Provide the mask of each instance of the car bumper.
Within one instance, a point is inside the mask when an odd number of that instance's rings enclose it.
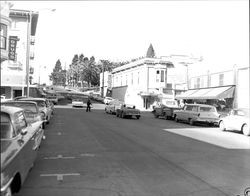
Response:
[[[218,125],[219,121],[219,119],[211,119],[203,118],[199,118],[195,120],[198,122],[207,123],[211,123],[217,125]]]
[[[72,106],[77,107],[83,107],[85,105],[81,104],[72,104]]]

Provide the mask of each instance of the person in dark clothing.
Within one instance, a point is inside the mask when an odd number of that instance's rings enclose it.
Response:
[[[90,112],[90,105],[92,105],[91,101],[89,100],[91,99],[88,99],[87,104],[86,112]]]

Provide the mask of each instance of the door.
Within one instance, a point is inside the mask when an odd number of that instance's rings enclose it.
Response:
[[[22,96],[22,90],[13,90],[13,96],[14,98],[20,96]]]

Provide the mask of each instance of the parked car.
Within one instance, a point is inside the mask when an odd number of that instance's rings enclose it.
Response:
[[[57,105],[58,103],[58,99],[57,95],[49,95],[45,97],[54,104]]]
[[[39,109],[36,102],[26,101],[8,101],[3,103],[0,105],[5,106],[19,107],[23,109],[24,109],[25,116],[28,123],[33,123],[38,121],[42,121],[42,115],[39,111]]]
[[[219,114],[214,106],[203,104],[186,104],[183,109],[174,111],[174,117],[176,121],[176,122],[181,121],[185,121],[192,125],[197,122],[204,123],[206,123],[210,125],[218,125],[219,119]]]
[[[131,117],[130,118],[134,116],[138,119],[139,119],[141,115],[140,114],[140,110],[135,108],[135,106],[134,105],[126,104],[122,104],[121,107],[116,110],[116,116],[119,117],[123,118],[127,117]]]
[[[219,122],[219,126],[220,130],[225,131],[229,130],[238,131],[242,131],[244,135],[249,136],[250,136],[249,119],[249,109],[241,108],[237,108],[239,109],[234,109],[230,112],[228,116],[221,118]]]
[[[156,107],[155,106],[152,112],[156,118],[161,117],[162,117],[166,119],[174,119],[174,110],[178,110],[182,109],[177,106],[169,106],[162,104],[160,106]]]
[[[39,110],[39,111],[42,115],[42,118],[44,122],[44,126],[45,128],[45,124],[49,124],[50,121],[52,116],[52,110],[53,112],[51,105],[50,105],[48,100],[45,98],[33,98],[29,97],[27,98],[23,98],[19,100],[22,101],[32,101],[37,103]]]
[[[105,110],[105,112],[108,113],[112,114],[116,114],[116,110],[120,108],[122,107],[120,106],[124,103],[122,101],[116,100],[112,100],[114,101],[110,101],[107,105],[106,103]]]
[[[19,192],[29,172],[32,167],[37,156],[37,151],[40,146],[44,131],[41,127],[41,121],[35,123],[29,124],[26,120],[23,108],[5,106],[1,106],[1,157],[1,195],[10,196],[15,193]]]
[[[83,99],[78,98],[74,98],[72,101],[72,107],[84,107],[84,103]]]
[[[108,104],[109,102],[115,100],[111,97],[105,97],[103,101],[105,103],[103,104]]]

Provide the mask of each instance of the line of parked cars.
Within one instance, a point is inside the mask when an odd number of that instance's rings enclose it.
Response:
[[[153,113],[156,118],[161,117],[168,119],[173,119],[177,122],[186,122],[192,125],[199,123],[207,124],[211,126],[219,126],[221,131],[233,131],[242,132],[245,136],[250,136],[249,121],[249,109],[233,109],[226,115],[222,115],[218,113],[216,107],[210,105],[204,104],[187,104],[182,108],[176,108],[171,106],[161,105],[154,108]]]
[[[139,119],[141,117],[141,113],[139,109],[136,109],[135,105],[130,104],[126,104],[121,101],[114,99],[110,98],[106,100],[105,112],[107,113],[116,115],[117,117],[124,118],[129,118],[136,117],[134,118]]]
[[[54,113],[54,106],[52,102],[45,98],[21,97],[12,100],[1,102],[1,196],[10,196],[19,191],[35,161],[39,149],[41,145],[42,139],[45,139],[44,131],[45,127],[50,121]]]

